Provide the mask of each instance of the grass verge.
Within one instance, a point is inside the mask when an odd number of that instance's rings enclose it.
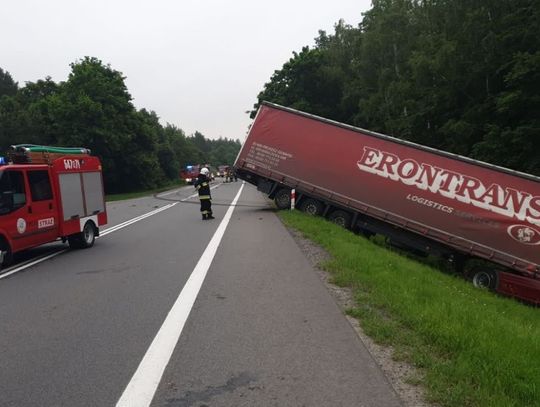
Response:
[[[166,191],[173,188],[178,187],[185,185],[184,181],[176,181],[167,184],[161,187],[147,190],[137,191],[127,193],[115,194],[109,194],[104,197],[107,202],[113,201],[117,201],[131,199],[147,196]]]
[[[540,310],[474,287],[460,278],[447,274],[369,241],[320,218],[314,218],[297,211],[282,211],[280,215],[285,224],[300,231],[303,235],[321,246],[332,256],[322,266],[331,273],[335,284],[353,288],[357,305],[348,312],[359,320],[364,331],[378,343],[391,345],[395,348],[394,358],[410,362],[422,371],[421,384],[425,387],[428,401],[451,407],[475,406],[496,407],[540,406]]]

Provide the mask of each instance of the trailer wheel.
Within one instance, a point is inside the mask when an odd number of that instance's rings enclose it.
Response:
[[[275,195],[274,200],[276,205],[278,209],[289,209],[291,205],[291,192],[290,190],[286,188],[281,188]]]
[[[94,223],[90,221],[85,223],[82,232],[68,237],[69,246],[73,249],[80,249],[89,248],[93,246],[95,241],[96,233],[96,229]]]
[[[350,214],[344,211],[340,210],[337,210],[332,212],[328,218],[330,221],[344,228],[348,229],[352,226],[351,225],[352,218]]]
[[[311,198],[305,200],[302,204],[301,209],[306,213],[313,216],[317,216],[322,214],[324,208],[322,203],[321,202]]]
[[[494,290],[497,286],[497,272],[495,271],[483,269],[476,269],[472,271],[472,282],[475,287],[480,288],[485,288],[490,290]]]

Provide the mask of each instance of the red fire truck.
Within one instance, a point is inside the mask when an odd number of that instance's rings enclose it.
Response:
[[[478,286],[484,287],[540,305],[540,178],[358,128],[269,103],[263,103],[235,163],[238,176],[256,186],[275,200],[278,208],[289,208],[291,200],[291,190],[295,189],[297,207],[311,214],[325,216],[336,223],[367,235],[382,234],[395,246],[411,248],[417,253],[441,255],[449,259]]]
[[[87,248],[94,244],[95,237],[99,235],[99,227],[107,223],[107,218],[102,177],[102,168],[98,158],[91,156],[89,149],[71,148],[60,148],[26,145],[11,146],[8,154],[9,162],[0,161],[0,265],[8,265],[12,259],[13,254],[26,249],[57,240],[68,241],[71,248]]]
[[[184,180],[187,184],[193,184],[197,178],[199,174],[200,170],[200,166],[198,165],[187,165],[186,168],[180,171],[180,178]]]

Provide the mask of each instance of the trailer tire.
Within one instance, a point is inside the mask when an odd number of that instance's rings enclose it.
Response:
[[[491,270],[487,270],[483,268],[478,268],[471,270],[470,274],[472,277],[472,282],[475,287],[480,288],[485,288],[491,290],[495,290],[497,286],[498,280],[498,275],[496,271]]]
[[[95,225],[92,221],[87,221],[84,226],[82,232],[68,237],[68,241],[70,248],[75,249],[83,249],[92,247],[94,245],[95,239],[97,233]]]
[[[346,229],[348,229],[351,227],[352,219],[351,215],[348,213],[344,211],[340,210],[336,210],[331,213],[328,218],[330,221]]]
[[[321,215],[324,209],[324,208],[323,204],[319,201],[311,198],[309,198],[304,201],[303,202],[301,206],[301,210],[308,214],[313,216],[317,216]]]
[[[290,190],[286,188],[282,188],[275,194],[274,199],[276,205],[278,209],[289,209],[291,205],[291,192]]]

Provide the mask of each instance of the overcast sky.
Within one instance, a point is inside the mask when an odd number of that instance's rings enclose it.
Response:
[[[370,8],[371,0],[145,0],[10,0],[2,2],[2,22],[0,26],[0,68],[7,70],[20,85],[50,76],[57,82],[66,80],[70,70],[69,64],[87,56],[96,57],[127,77],[126,84],[136,107],[155,111],[163,124],[170,123],[180,127],[188,134],[198,131],[211,138],[223,137],[244,139],[250,120],[245,112],[253,107],[257,96],[274,71],[305,45],[313,45],[319,29],[332,33],[334,25],[339,19],[344,19],[346,23],[355,26],[361,21],[363,12]]]

